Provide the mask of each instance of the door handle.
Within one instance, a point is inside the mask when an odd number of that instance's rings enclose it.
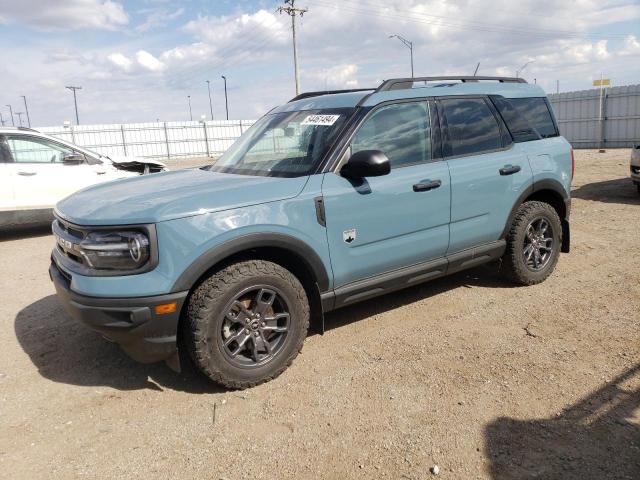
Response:
[[[413,192],[429,191],[436,188],[440,187],[442,183],[441,180],[424,180],[419,183],[413,185]]]
[[[505,166],[499,170],[500,175],[504,176],[509,175],[515,174],[521,170],[521,167],[517,165],[507,165]]]
[[[23,176],[33,176],[37,174],[37,172],[29,172],[22,171],[18,172],[18,175]]]

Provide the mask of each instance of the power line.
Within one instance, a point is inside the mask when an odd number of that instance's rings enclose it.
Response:
[[[284,4],[289,6],[280,6],[277,10],[280,14],[285,13],[291,17],[292,27],[293,51],[295,78],[295,85],[296,95],[299,95],[300,91],[299,71],[298,62],[298,58],[296,40],[296,24],[295,20],[298,15],[302,18],[304,14],[309,10],[305,8],[295,8],[295,0],[285,0]]]
[[[510,27],[473,21],[451,21],[450,17],[399,10],[394,11],[398,13],[388,12],[388,6],[361,2],[349,5],[349,0],[342,0],[340,4],[333,3],[321,0],[315,0],[320,6],[336,8],[354,13],[391,19],[409,21],[449,28],[463,28],[494,33],[527,33],[534,35],[548,36],[550,34],[554,34],[578,38],[588,37],[605,38],[622,38],[628,34],[604,34],[546,29],[526,27]],[[361,4],[366,8],[359,8]],[[430,20],[424,17],[433,18]]]

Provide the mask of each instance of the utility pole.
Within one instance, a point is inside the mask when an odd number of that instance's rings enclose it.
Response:
[[[64,88],[71,90],[73,93],[75,110],[76,118],[76,125],[79,125],[79,121],[78,110],[77,104],[76,91],[82,89],[82,87],[80,86],[67,86]]]
[[[22,115],[25,113],[23,112],[16,112],[14,113],[18,116],[19,122],[19,126],[22,127]]]
[[[222,75],[221,78],[223,79],[224,83],[225,102],[226,116],[226,120],[229,120],[228,98],[227,93],[227,79],[225,75]]]
[[[413,43],[410,41],[399,35],[395,34],[394,35],[390,35],[389,38],[394,38],[394,37],[401,41],[410,51],[411,69],[411,78],[415,77],[414,76],[414,71],[413,50]]]
[[[280,6],[277,10],[280,14],[285,13],[291,17],[292,25],[293,50],[295,78],[295,85],[296,95],[300,94],[300,84],[299,75],[298,58],[296,40],[296,25],[295,21],[297,14],[301,17],[309,10],[305,8],[295,8],[295,0],[284,0],[285,6]]]
[[[213,122],[213,117],[212,98],[211,94],[210,81],[208,80],[206,80],[208,91],[209,99],[210,111],[211,119]]]
[[[27,105],[26,96],[22,95],[21,97],[23,98],[25,109],[26,115],[27,117],[28,127],[31,128],[31,126],[29,114]]]
[[[189,95],[186,97],[188,98],[188,102],[189,110],[190,120],[193,121],[192,113],[191,102],[191,96]]]
[[[14,118],[13,115],[12,106],[8,104],[6,105],[9,109],[11,118],[12,126],[15,126]]]

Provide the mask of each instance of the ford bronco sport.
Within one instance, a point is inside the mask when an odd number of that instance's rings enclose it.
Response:
[[[128,354],[142,362],[166,361],[173,369],[189,358],[208,378],[232,388],[246,388],[276,377],[289,365],[301,349],[311,321],[322,329],[324,312],[498,259],[505,275],[517,284],[530,285],[544,281],[553,271],[561,252],[569,251],[570,185],[574,169],[570,144],[561,136],[543,89],[516,78],[484,77],[428,77],[388,80],[376,89],[304,93],[263,116],[214,165],[123,180],[86,189],[58,202],[52,227],[56,240],[50,271],[59,299],[69,314],[121,345]]]

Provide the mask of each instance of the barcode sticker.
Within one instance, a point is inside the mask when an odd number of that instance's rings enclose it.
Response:
[[[301,125],[313,125],[330,126],[334,124],[340,117],[340,115],[327,115],[318,114],[314,115],[309,115],[302,121]]]

